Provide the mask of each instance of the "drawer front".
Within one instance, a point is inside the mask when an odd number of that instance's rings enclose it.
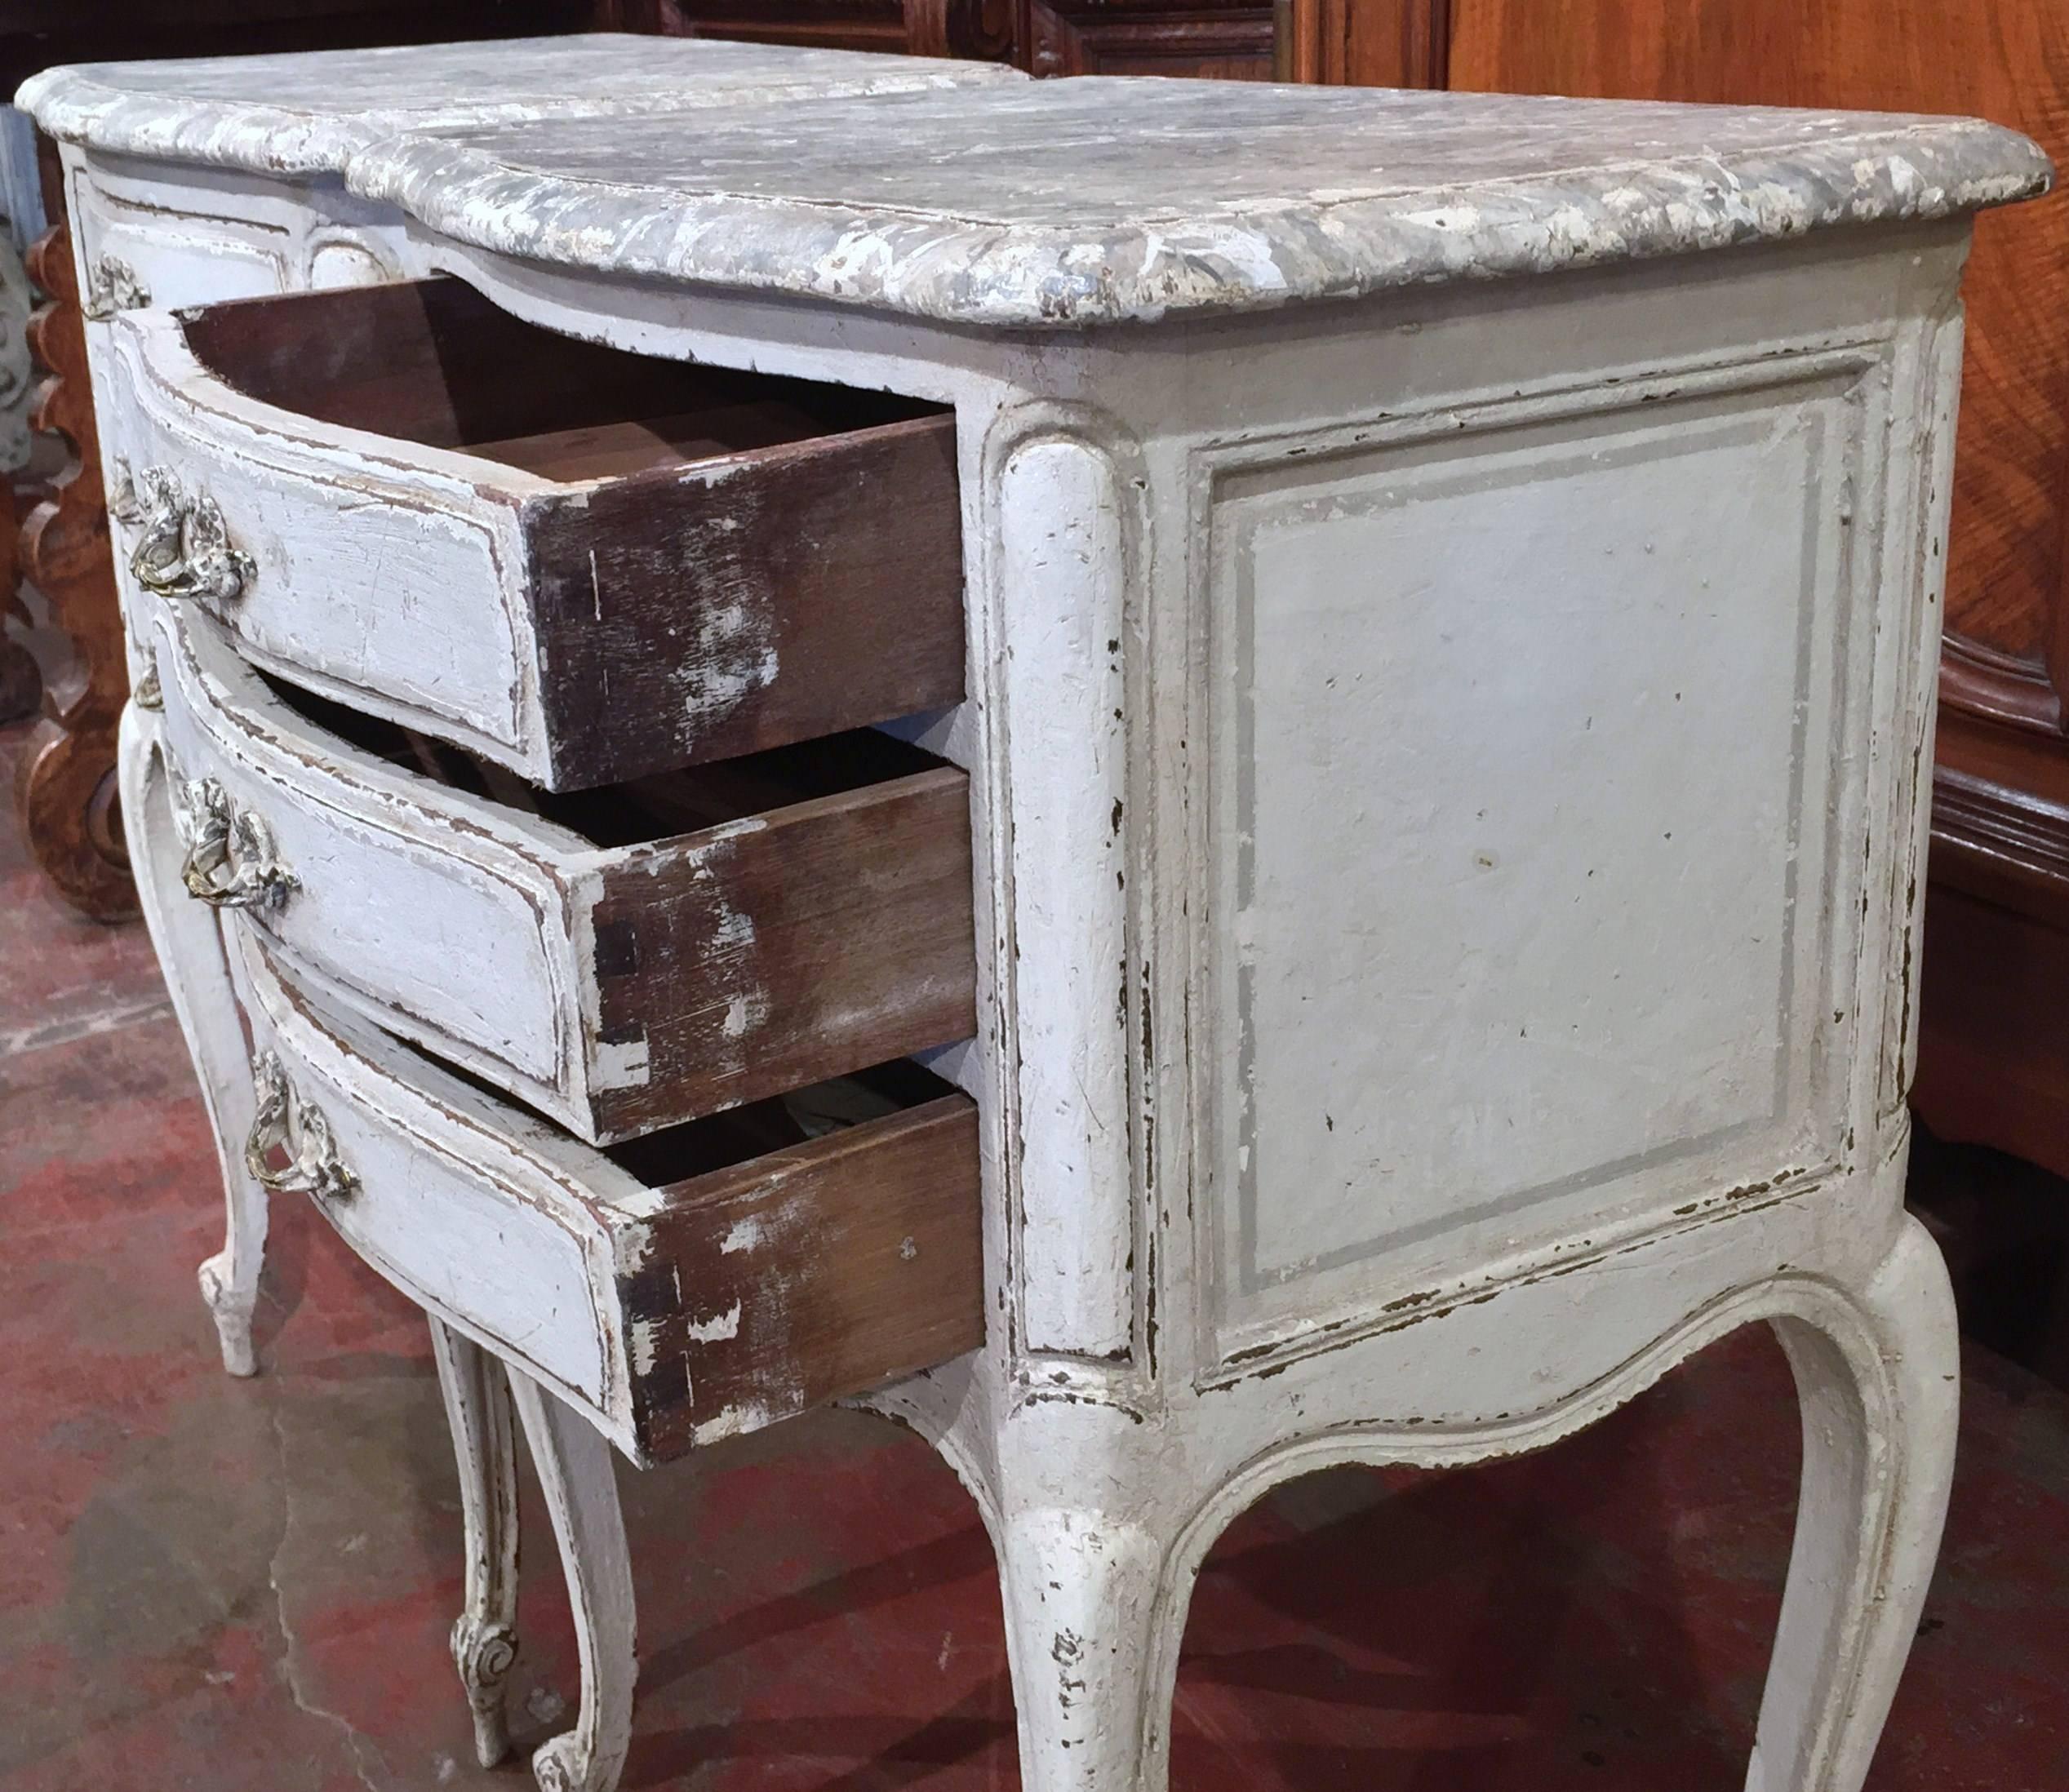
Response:
[[[667,1182],[644,1178],[447,1076],[374,1030],[323,1007],[294,984],[252,929],[236,927],[232,958],[252,1038],[257,1111],[246,1159],[278,1196],[309,1198],[357,1253],[414,1299],[557,1388],[637,1461],[659,1460],[941,1362],[980,1346],[983,1337],[975,1108],[966,1096],[943,1094],[835,1133]]]
[[[566,826],[393,764],[330,733],[295,710],[240,662],[211,624],[160,604],[148,611],[197,894],[244,914],[273,937],[319,991],[348,1001],[596,1142],[639,1134],[968,1036],[975,1031],[975,962],[966,778],[941,766],[679,833],[679,818],[631,845],[603,848]],[[597,810],[603,794],[560,800],[568,810]],[[711,783],[717,772],[675,774],[671,783]]]
[[[964,680],[960,515],[952,417],[890,396],[651,360],[568,339],[510,318],[454,280],[430,280],[292,295],[184,313],[127,313],[110,329],[113,427],[103,430],[111,488],[135,487],[124,548],[137,577],[206,604],[257,660],[348,702],[481,752],[550,790],[582,788],[871,725],[957,701]]]
[[[239,394],[203,382],[180,389],[149,365],[151,341],[177,330],[169,317],[145,312],[120,316],[110,329],[101,445],[119,568],[133,585],[148,566],[159,595],[202,605],[235,632],[249,657],[358,707],[420,727],[523,770],[537,756],[534,694],[520,668],[534,657],[509,587],[521,548],[513,507],[485,501],[466,486],[466,468],[397,469],[381,462],[378,442],[333,439],[275,412],[271,428]],[[211,508],[220,521],[205,530],[196,521]]]
[[[566,1108],[572,1077],[567,933],[548,845],[511,827],[468,831],[461,815],[436,804],[437,786],[304,733],[292,714],[198,622],[190,626],[163,605],[149,607],[171,769],[190,866],[215,887],[220,903],[251,915],[320,979],[381,1010],[390,1023],[549,1112]],[[198,845],[211,783],[221,793],[212,820],[220,843]]]
[[[149,204],[115,191],[82,170],[71,182],[70,215],[83,273],[82,295],[91,313],[137,306],[175,307],[278,293],[291,286],[294,250],[291,233],[282,225],[248,218],[219,215],[158,202]]]

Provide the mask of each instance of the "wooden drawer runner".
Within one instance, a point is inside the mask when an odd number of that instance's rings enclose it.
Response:
[[[349,703],[470,748],[551,790],[586,787],[877,723],[958,700],[964,684],[960,521],[952,416],[890,395],[652,359],[575,340],[511,318],[456,280],[436,279],[122,315],[110,326],[110,396],[102,444],[123,561],[149,589],[207,606],[257,662]]]
[[[966,775],[870,730],[574,796],[540,795],[464,754],[269,682],[242,663],[206,618],[158,606],[151,623],[172,770],[197,894],[246,914],[278,943],[313,988],[355,1006],[595,1142],[624,1138],[973,1035],[975,966]]]
[[[260,1108],[248,1153],[276,1192],[307,1194],[355,1251],[406,1293],[577,1402],[635,1461],[655,1462],[946,1360],[983,1342],[976,1110],[970,1100],[909,1063],[653,1136],[608,1154],[581,1145],[298,987],[254,929],[236,925],[231,958],[251,1032]],[[852,1123],[820,1131],[835,1111]]]

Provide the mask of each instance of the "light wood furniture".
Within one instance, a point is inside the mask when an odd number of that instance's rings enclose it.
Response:
[[[232,1239],[209,1273],[232,1347],[264,1236],[256,1189],[301,1195],[434,1320],[473,1532],[458,1656],[486,1754],[511,1632],[508,1379],[552,1507],[581,1629],[582,1715],[535,1763],[548,1789],[611,1785],[629,1734],[634,1594],[603,1442],[651,1463],[847,1395],[914,1426],[963,1477],[999,1550],[1026,1784],[1036,1792],[1162,1785],[1171,1682],[1193,1572],[1228,1518],[1277,1479],[1338,1461],[1459,1464],[1546,1443],[1601,1416],[1727,1329],[1765,1320],[1787,1346],[1804,1400],[1805,1500],[1749,1785],[1765,1792],[1856,1792],[1901,1668],[1938,1540],[1954,1441],[1955,1335],[1944,1266],[1901,1208],[1936,642],[1970,211],[2042,190],[2047,163],[2024,139],[1972,122],[1114,82],[970,84],[668,109],[364,134],[305,186],[264,171],[303,70],[256,62],[211,97],[179,73],[49,77],[27,96],[81,183],[295,243],[339,242],[402,284],[111,319],[92,335],[139,690],[125,717],[125,801],[159,939],[225,1145]],[[959,688],[936,685],[943,623],[963,636]]]
[[[1969,292],[1967,367],[1951,515],[1928,920],[1931,947],[1920,1005],[1916,1109],[1940,1137],[1994,1146],[2069,1176],[2069,1009],[2058,995],[2069,970],[2069,202],[2059,197],[1991,220],[1978,234]],[[1296,0],[1294,71],[1303,79],[1653,100],[1974,113],[2027,131],[2058,159],[2069,151],[2069,24],[2058,0],[2009,0],[1981,7],[1952,0],[1838,0],[1814,7],[1767,0],[1726,6],[1661,0]]]

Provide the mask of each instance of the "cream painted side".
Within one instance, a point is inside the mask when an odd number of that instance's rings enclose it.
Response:
[[[1022,1340],[1028,1350],[1112,1360],[1128,1355],[1134,1330],[1132,1178],[1126,1091],[1129,1004],[1123,914],[1110,897],[1126,881],[1127,773],[1123,676],[1126,565],[1121,470],[1101,446],[1061,431],[1033,432],[1011,446],[997,476],[1004,658],[998,692],[1009,754],[1044,768],[1014,810],[1010,867],[1015,952],[1042,963],[1063,943],[1081,957],[1073,978],[1031,978],[1019,987],[1016,1027],[1018,1163],[1042,1165],[1041,1176],[1017,1182]],[[1082,1007],[1102,966],[1110,979],[1112,1025],[1087,1028]]]

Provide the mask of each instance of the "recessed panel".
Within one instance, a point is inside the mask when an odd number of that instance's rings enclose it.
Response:
[[[1232,1302],[1331,1272],[1349,1298],[1402,1262],[1441,1268],[1450,1235],[1476,1259],[1554,1234],[1579,1208],[1663,1198],[1716,1166],[1794,1147],[1814,1089],[1830,902],[1827,789],[1844,666],[1845,388],[1805,384],[1226,473],[1217,485],[1210,654],[1220,757],[1210,801],[1218,900],[1211,928],[1218,1047],[1210,1077],[1216,1246]]]

